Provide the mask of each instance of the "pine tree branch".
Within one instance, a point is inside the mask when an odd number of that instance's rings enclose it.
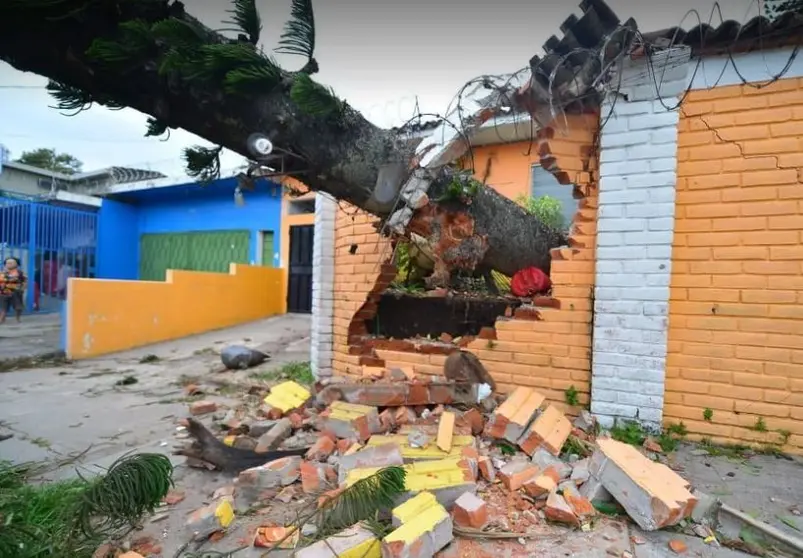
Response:
[[[259,40],[262,28],[261,19],[256,4],[256,0],[234,0],[234,8],[226,12],[232,14],[232,20],[224,21],[225,24],[234,24],[246,34],[251,44],[256,45]]]
[[[315,26],[312,0],[292,0],[291,17],[285,26],[284,32],[281,36],[276,52],[299,55],[307,58],[308,63],[305,67],[307,73],[312,73],[317,70],[317,63],[310,65],[314,60],[315,38]]]

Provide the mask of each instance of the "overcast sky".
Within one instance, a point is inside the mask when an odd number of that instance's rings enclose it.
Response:
[[[542,46],[552,33],[561,36],[559,26],[571,12],[579,15],[578,0],[472,0],[461,2],[454,0],[317,0],[315,4],[317,28],[316,57],[322,69],[315,79],[335,88],[337,93],[379,126],[395,126],[413,116],[417,97],[421,112],[443,113],[456,92],[465,82],[478,75],[513,72],[526,65],[533,54],[543,53]],[[0,61],[0,140],[16,158],[25,150],[48,146],[74,155],[84,162],[84,170],[116,165],[143,167],[182,177],[181,151],[184,146],[206,142],[184,131],[173,131],[169,142],[144,137],[146,115],[130,109],[111,111],[98,106],[71,119],[48,107],[54,103],[44,89],[47,80],[34,74],[22,73]],[[622,21],[634,16],[643,32],[679,25],[689,9],[697,8],[707,20],[713,4],[710,0],[607,0]],[[289,11],[290,0],[257,0],[263,19],[262,45],[272,50]],[[228,5],[224,0],[183,0],[188,11],[212,27],[220,27]],[[723,0],[724,18],[744,21],[758,14],[758,0]],[[304,60],[280,55],[276,58],[288,69],[297,69]],[[236,167],[243,159],[229,152],[222,163],[224,168]],[[682,25],[686,29],[697,24],[696,16],[689,16]]]

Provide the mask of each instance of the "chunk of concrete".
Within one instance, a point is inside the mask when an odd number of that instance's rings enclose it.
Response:
[[[332,431],[338,438],[356,438],[364,443],[372,434],[381,432],[382,428],[376,407],[365,405],[347,403],[340,401],[336,401],[329,406],[320,416],[323,422],[323,429]]]
[[[229,527],[233,521],[235,516],[231,498],[224,497],[194,511],[188,518],[186,522],[187,528],[192,535],[192,539],[197,541],[204,540],[214,533],[225,529]]]
[[[384,538],[382,542],[382,558],[430,558],[449,544],[453,539],[453,523],[449,514],[443,506],[437,505],[428,508],[399,527]]]
[[[303,491],[308,494],[318,494],[327,490],[331,489],[337,480],[337,473],[333,466],[323,463],[305,462],[301,462],[300,473]]]
[[[423,491],[414,496],[392,510],[392,525],[397,528],[411,519],[419,515],[429,508],[440,505],[434,494],[428,491]]]
[[[265,453],[274,449],[293,433],[292,422],[287,417],[278,421],[271,429],[258,438],[256,447],[254,451],[258,453]]]
[[[369,531],[359,525],[355,525],[330,537],[299,550],[295,554],[295,558],[331,558],[346,557],[381,558],[381,550],[380,541]]]
[[[689,490],[689,484],[667,466],[651,461],[632,446],[610,439],[597,439],[597,449],[593,455],[589,467],[590,475],[601,481],[602,485],[626,511],[631,518],[645,531],[651,531],[677,524],[684,519],[690,517],[698,500]]]
[[[380,445],[367,447],[348,455],[344,455],[339,458],[338,465],[338,483],[345,481],[350,471],[355,469],[376,468],[376,469],[391,466],[400,466],[404,464],[404,460],[398,444],[394,443],[388,443]]]
[[[299,479],[302,460],[300,456],[290,456],[275,460],[258,467],[248,469],[240,473],[236,482],[236,501],[238,510],[246,509],[258,501],[262,500],[269,490],[290,485]]]
[[[569,478],[572,472],[572,466],[555,456],[544,447],[538,448],[532,455],[531,462],[542,471],[552,466],[559,474],[559,480]]]

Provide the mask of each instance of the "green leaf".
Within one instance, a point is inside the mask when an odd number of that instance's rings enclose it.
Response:
[[[299,107],[305,113],[316,116],[340,115],[345,110],[346,104],[337,97],[332,89],[317,83],[308,75],[304,73],[298,73],[294,75],[293,82],[290,91],[290,97]]]
[[[224,21],[225,24],[230,24],[235,25],[245,33],[248,37],[250,42],[255,45],[258,43],[262,28],[261,19],[256,4],[256,0],[234,0],[234,8],[226,12],[232,14],[232,20]]]
[[[286,24],[276,52],[292,54],[303,56],[309,60],[313,58],[315,46],[315,26],[312,0],[292,0],[291,11],[291,18]]]
[[[262,63],[232,70],[227,73],[223,81],[223,85],[226,92],[231,93],[266,92],[276,86],[281,81],[281,70],[274,63]]]
[[[788,526],[797,531],[802,531],[796,520],[794,516],[776,516],[781,522]]]
[[[173,47],[193,47],[199,45],[203,42],[203,37],[199,30],[189,22],[175,18],[168,18],[154,23],[151,28],[151,33],[155,39]]]
[[[147,120],[147,130],[145,134],[146,137],[157,137],[162,135],[166,133],[168,129],[168,124],[155,118],[149,117]]]

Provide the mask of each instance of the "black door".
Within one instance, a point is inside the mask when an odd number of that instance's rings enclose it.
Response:
[[[290,227],[290,243],[288,299],[288,312],[295,313],[311,313],[312,307],[312,265],[314,234],[314,225],[309,225]]]

